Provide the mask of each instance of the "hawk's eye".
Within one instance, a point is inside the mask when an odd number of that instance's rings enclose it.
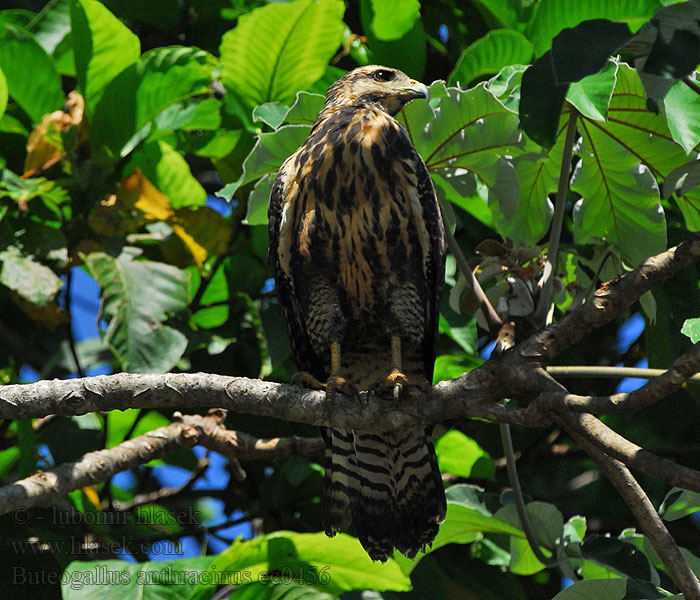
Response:
[[[387,82],[393,80],[396,76],[395,72],[389,70],[379,69],[381,70],[374,71],[371,76],[378,81],[382,81]]]

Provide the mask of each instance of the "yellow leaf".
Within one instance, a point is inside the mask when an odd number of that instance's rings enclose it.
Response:
[[[81,127],[84,109],[84,102],[81,95],[73,91],[68,96],[63,110],[59,110],[45,115],[28,137],[23,178],[30,177],[51,167],[65,155],[65,151],[60,133],[75,125]],[[78,140],[82,139],[85,135],[79,135]]]
[[[123,207],[134,208],[142,212],[148,220],[165,221],[173,214],[169,198],[155,187],[143,174],[137,167],[121,184],[117,194],[118,201]]]
[[[208,207],[200,207],[195,209],[191,208],[178,209],[169,221],[174,231],[188,248],[194,258],[197,265],[201,268],[209,254],[220,254],[226,250],[231,236],[232,230],[230,224],[216,211]]]
[[[82,487],[82,491],[91,503],[99,510],[101,510],[101,503],[95,486]]]

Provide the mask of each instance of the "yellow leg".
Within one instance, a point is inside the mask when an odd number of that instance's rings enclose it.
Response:
[[[331,353],[331,376],[338,375],[341,369],[341,350],[339,342],[333,342],[330,347]]]
[[[391,341],[392,364],[392,368],[394,371],[401,372],[402,368],[401,345],[401,340],[399,336],[392,336]]]
[[[403,370],[402,351],[401,338],[398,336],[391,336],[391,371],[387,377],[373,386],[374,391],[381,395],[385,393],[392,392],[394,398],[398,400],[402,394],[410,386],[417,387],[425,392],[430,389],[430,383],[422,377],[410,377],[405,374]]]
[[[359,394],[357,388],[349,381],[341,375],[342,366],[341,357],[341,347],[339,342],[333,342],[330,347],[331,357],[331,373],[326,385],[326,396],[327,400],[332,400],[337,390],[344,394],[352,397],[359,398]]]

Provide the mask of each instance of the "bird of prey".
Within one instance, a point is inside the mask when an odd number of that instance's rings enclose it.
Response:
[[[412,98],[428,98],[428,88],[395,69],[374,65],[361,67],[346,74],[328,89],[325,103],[304,143],[281,167],[272,188],[269,206],[269,256],[295,359],[304,380],[325,388],[329,402],[337,391],[358,398],[357,390],[370,390],[391,402],[404,396],[414,386],[429,390],[434,366],[440,300],[444,277],[445,243],[440,210],[429,174],[404,127],[393,116]],[[410,558],[432,542],[445,516],[446,501],[429,429],[419,426],[398,431],[322,428],[326,449],[323,509],[324,528],[329,536],[352,527],[372,560],[384,561],[397,549]]]

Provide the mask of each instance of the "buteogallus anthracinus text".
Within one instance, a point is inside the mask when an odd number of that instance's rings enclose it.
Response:
[[[444,275],[445,244],[440,211],[428,172],[405,130],[393,117],[409,100],[428,96],[428,88],[397,70],[374,65],[352,70],[329,88],[325,103],[306,141],[282,166],[272,188],[269,209],[270,259],[296,362],[310,379],[327,381],[327,395],[372,389],[390,398],[398,397],[414,384],[426,389],[432,381],[440,299]],[[321,428],[327,446],[324,488],[324,524],[328,536],[352,526],[370,557],[385,561],[395,548],[410,557],[432,542],[446,513],[445,495],[429,431],[419,427],[394,432]]]

